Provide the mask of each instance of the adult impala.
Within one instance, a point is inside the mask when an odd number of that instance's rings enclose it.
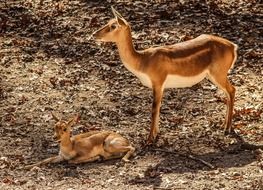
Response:
[[[96,40],[106,42],[115,42],[117,45],[121,60],[126,68],[136,76],[139,78],[143,85],[153,89],[153,94],[152,115],[150,133],[148,138],[148,142],[152,142],[156,137],[159,131],[159,127],[158,127],[160,107],[164,89],[167,88],[179,88],[190,87],[200,82],[206,77],[217,86],[224,91],[227,97],[227,111],[225,125],[225,132],[232,132],[231,124],[235,93],[235,89],[228,80],[227,75],[228,72],[235,62],[237,58],[237,45],[225,39],[211,35],[207,35],[203,34],[196,38],[188,41],[167,46],[163,46],[137,51],[133,45],[130,26],[126,20],[112,7],[112,11],[116,18],[110,20],[105,26],[93,33],[93,36]]]

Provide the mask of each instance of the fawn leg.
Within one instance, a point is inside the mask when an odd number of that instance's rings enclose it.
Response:
[[[72,164],[76,164],[88,162],[92,162],[100,159],[100,158],[99,154],[98,156],[92,157],[84,157],[86,156],[81,157],[77,157],[68,161],[68,163]]]
[[[44,160],[36,163],[34,164],[28,165],[23,168],[28,169],[35,167],[36,166],[38,166],[43,165],[49,163],[56,163],[60,162],[64,160],[64,158],[58,155],[58,156],[51,157]]]
[[[135,148],[130,145],[129,146],[128,140],[122,137],[117,137],[107,141],[107,139],[106,139],[104,148],[107,153],[108,154],[104,155],[105,160],[107,160],[115,158],[119,158],[121,157],[126,153],[124,157],[122,159],[123,161],[128,162],[129,157],[134,153],[135,149]]]

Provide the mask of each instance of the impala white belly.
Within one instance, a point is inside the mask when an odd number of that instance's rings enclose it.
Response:
[[[206,70],[201,73],[197,75],[193,76],[186,76],[188,77],[177,75],[167,75],[166,79],[164,83],[163,88],[179,88],[190,87],[198,83],[204,79],[207,75],[207,71]],[[144,86],[151,88],[152,88],[152,83],[150,77],[146,74],[133,69],[129,67],[129,65],[124,63],[124,66],[138,78]]]
[[[185,77],[186,76],[172,75],[168,75],[164,83],[163,89],[164,88],[179,88],[190,87],[198,83],[204,79],[207,75],[207,71],[205,71],[197,75],[193,76],[189,76]]]

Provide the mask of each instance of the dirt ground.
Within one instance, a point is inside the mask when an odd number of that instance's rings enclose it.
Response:
[[[262,24],[262,4],[255,0],[231,0],[169,1],[162,3],[149,1],[59,0],[35,0],[11,1],[0,1],[0,141],[0,189],[69,189],[191,189],[196,190],[203,189],[250,190],[263,189],[263,152],[255,146],[263,144],[263,107],[262,103],[263,97]],[[230,81],[237,88],[233,124],[236,132],[249,146],[242,146],[241,141],[232,136],[225,136],[221,127],[224,119],[226,110],[225,95],[207,80],[190,88],[166,90],[161,110],[160,128],[161,132],[155,145],[145,147],[145,141],[149,132],[152,97],[152,91],[144,86],[122,66],[115,44],[100,44],[88,39],[89,35],[113,17],[110,8],[111,4],[131,23],[136,50],[158,45],[172,44],[190,39],[203,33],[212,34],[224,37],[239,45],[238,60],[229,74]],[[66,119],[80,113],[81,120],[74,128],[74,134],[97,129],[115,131],[127,137],[136,148],[136,154],[129,163],[124,164],[117,160],[74,165],[63,163],[37,167],[31,170],[24,170],[23,166],[57,154],[59,146],[52,140],[53,131],[52,126],[55,122],[50,115],[51,111]]]

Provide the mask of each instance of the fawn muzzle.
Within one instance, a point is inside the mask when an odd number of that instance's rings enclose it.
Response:
[[[60,140],[56,134],[53,135],[53,140],[57,142],[61,141]]]

